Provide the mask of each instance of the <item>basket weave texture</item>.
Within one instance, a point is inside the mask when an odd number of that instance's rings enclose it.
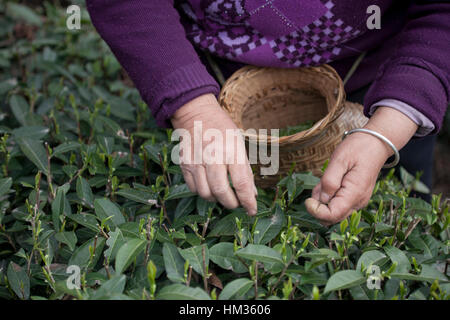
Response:
[[[345,101],[345,93],[342,81],[334,69],[326,64],[318,67],[291,69],[271,68],[251,66],[245,66],[234,73],[225,83],[219,95],[219,103],[229,114],[238,127],[244,130],[244,134],[248,147],[249,142],[267,143],[269,153],[271,144],[277,144],[279,151],[279,170],[277,174],[262,176],[260,172],[261,163],[254,164],[255,182],[261,188],[272,187],[279,181],[280,176],[286,175],[294,164],[294,171],[299,172],[309,171],[318,176],[322,174],[321,169],[324,164],[341,140],[344,131],[364,126],[368,119],[362,114],[362,105]],[[279,137],[270,135],[270,129],[279,129],[300,124],[311,120],[315,124],[310,128],[292,135]],[[267,134],[260,134],[259,129],[268,129]],[[256,134],[245,132],[248,129],[256,129]]]

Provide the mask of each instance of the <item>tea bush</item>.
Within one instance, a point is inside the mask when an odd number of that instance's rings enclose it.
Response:
[[[218,204],[207,202],[188,191],[179,168],[171,163],[171,130],[158,129],[136,89],[132,88],[114,57],[89,24],[85,11],[81,31],[67,31],[65,24],[65,11],[46,2],[35,10],[8,1],[0,6],[0,89],[0,297],[8,299],[339,299],[449,299],[450,293],[447,271],[449,255],[449,202],[435,195],[430,203],[409,196],[412,190],[425,191],[425,186],[403,170],[401,182],[395,178],[392,171],[378,181],[369,205],[334,227],[325,228],[307,213],[303,203],[319,179],[307,173],[293,173],[281,178],[275,190],[259,190],[257,217],[248,217],[242,209],[227,210]]]

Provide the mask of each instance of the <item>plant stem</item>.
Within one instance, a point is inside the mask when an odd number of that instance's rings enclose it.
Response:
[[[202,248],[202,253],[203,271],[203,278],[204,290],[209,293],[208,284],[208,276],[207,271],[206,260],[205,245],[203,245]]]
[[[273,295],[275,290],[281,281],[285,274],[288,268],[293,261],[294,261],[295,257],[294,255],[290,260],[284,267],[280,275],[275,284],[272,288],[270,292],[270,295]]]

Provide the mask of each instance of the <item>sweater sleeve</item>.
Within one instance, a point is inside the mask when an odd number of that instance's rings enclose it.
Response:
[[[437,133],[441,126],[449,102],[450,90],[450,3],[421,0],[411,5],[408,15],[408,21],[404,28],[397,36],[396,46],[390,59],[381,66],[374,81],[366,95],[364,103],[366,116],[369,116],[371,106],[384,99],[392,99],[400,101],[413,107],[435,124],[431,134]]]
[[[170,127],[169,119],[179,107],[198,96],[208,93],[218,95],[219,86],[215,80],[208,72],[195,51],[192,45],[186,38],[184,29],[181,24],[179,15],[173,5],[173,0],[87,0],[87,7],[93,23],[99,33],[109,46],[134,83],[143,99],[148,105],[159,126]]]

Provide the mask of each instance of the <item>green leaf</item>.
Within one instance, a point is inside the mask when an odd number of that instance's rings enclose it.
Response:
[[[111,97],[107,100],[110,104],[110,110],[113,115],[119,118],[130,121],[136,121],[134,110],[135,109],[130,103],[127,99],[124,99],[119,97],[113,96],[109,96]]]
[[[248,244],[245,248],[240,249],[234,253],[241,258],[262,262],[267,262],[271,263],[275,262],[279,262],[283,263],[283,261],[280,253],[273,249],[263,245]]]
[[[117,273],[121,273],[126,270],[126,269],[134,260],[145,248],[146,241],[139,239],[131,239],[121,246],[117,253],[115,264],[115,269]]]
[[[13,182],[12,178],[2,178],[4,179],[0,179],[0,196],[1,198],[4,194],[8,193],[11,187]]]
[[[170,187],[169,191],[169,195],[167,196],[166,200],[180,199],[183,198],[195,196],[197,194],[190,192],[190,191],[187,185],[188,184],[180,184],[182,185],[177,185]]]
[[[292,176],[295,180],[297,184],[301,183],[302,187],[307,190],[311,190],[319,183],[320,179],[316,177],[311,174],[301,173],[294,173]],[[282,178],[278,184],[278,185],[282,186],[286,186],[289,179],[289,176]]]
[[[225,216],[215,223],[211,231],[209,232],[208,237],[231,235],[230,236],[234,235],[237,230],[235,219],[238,218],[244,222],[248,221],[249,217],[245,212],[241,211],[236,211]]]
[[[75,248],[77,241],[77,237],[74,231],[66,231],[64,232],[60,232],[56,234],[55,235],[56,240],[67,245],[69,247],[70,251],[73,251]]]
[[[226,270],[231,270],[237,273],[244,273],[248,271],[246,267],[239,260],[234,254],[234,247],[233,243],[227,242],[221,242],[216,244],[209,249],[210,258],[214,263],[218,265],[222,268]]]
[[[432,283],[436,280],[440,282],[449,282],[448,278],[442,273],[437,270],[437,269],[430,265],[423,264],[422,267],[421,273],[418,275],[405,272],[393,272],[390,276],[394,278],[406,280],[419,281]]]
[[[203,256],[202,251],[204,247],[205,249],[205,266],[208,267],[209,263],[209,251],[207,246],[205,245],[198,245],[200,246],[196,246],[185,249],[178,249],[181,255],[184,259],[189,261],[190,265],[192,266],[195,271],[203,276],[206,276],[204,271],[203,264]]]
[[[309,284],[318,285],[324,285],[326,284],[328,280],[328,276],[324,273],[320,273],[313,271],[314,272],[309,272],[302,274],[302,276],[300,280],[300,284],[303,285]]]
[[[438,253],[439,247],[439,243],[436,239],[429,235],[420,235],[419,233],[415,233],[413,232],[408,239],[408,240],[414,247],[415,248],[422,250],[425,256],[430,258],[436,256]]]
[[[94,206],[94,196],[92,192],[91,188],[87,180],[80,176],[79,176],[77,180],[76,187],[76,191],[78,196],[83,203],[84,204],[91,208],[95,207]]]
[[[120,229],[117,227],[114,231],[110,231],[109,233],[109,237],[106,241],[106,244],[109,248],[105,250],[104,255],[108,262],[110,262],[114,260],[119,249],[125,242],[125,239]]]
[[[324,293],[327,293],[332,291],[350,288],[361,284],[366,282],[366,278],[359,271],[351,270],[344,270],[336,273],[331,276],[327,282]]]
[[[433,282],[436,280],[440,281],[449,282],[449,279],[441,272],[437,270],[434,266],[425,264],[421,264],[422,271],[421,269],[420,276],[425,279],[427,279],[425,281]]]
[[[96,199],[94,202],[95,214],[102,220],[112,217],[106,222],[110,227],[119,225],[126,222],[124,217],[118,206],[106,198],[101,199]]]
[[[208,212],[209,208],[213,208],[215,205],[215,203],[214,202],[208,201],[200,197],[197,197],[196,204],[197,209],[197,213],[201,216],[206,216]]]
[[[114,295],[123,293],[126,283],[126,275],[115,275],[115,276],[108,280],[103,284],[102,284],[100,288],[96,290],[94,295],[93,295],[92,299],[100,299],[109,298]]]
[[[59,145],[53,149],[53,156],[60,155],[70,151],[74,151],[80,148],[80,143],[73,141],[69,141]]]
[[[105,242],[105,238],[102,237],[97,239],[93,238],[87,241],[75,250],[72,256],[70,257],[68,265],[75,265],[82,268],[89,266],[95,266],[102,253]],[[89,246],[93,250],[95,246],[95,252],[90,262],[91,254],[90,256]]]
[[[411,265],[408,258],[407,257],[403,251],[395,247],[391,246],[385,246],[384,249],[386,253],[389,257],[393,263],[397,261],[397,266],[395,270],[396,273],[406,273],[411,269]]]
[[[280,232],[284,223],[284,215],[280,207],[277,205],[275,213],[271,217],[259,219],[256,224],[255,228],[254,239],[254,244],[266,244],[276,237]]]
[[[10,98],[9,102],[11,109],[11,110],[18,122],[22,125],[27,125],[27,116],[29,113],[29,107],[28,103],[23,96],[13,95]]]
[[[184,282],[184,260],[178,251],[176,246],[170,243],[164,242],[162,251],[164,260],[165,270],[169,279],[174,282]]]
[[[156,196],[152,193],[141,190],[129,188],[125,188],[127,189],[121,189],[115,193],[117,194],[131,200],[136,202],[141,203],[148,205],[153,205],[157,204]]]
[[[88,228],[93,231],[97,232],[99,231],[99,227],[97,226],[98,222],[95,216],[91,214],[83,213],[79,213],[81,214],[73,214],[66,216],[70,219],[83,226]]]
[[[49,128],[42,126],[24,126],[26,127],[21,127],[13,130],[12,133],[13,135],[16,139],[21,138],[27,138],[37,140],[44,138],[48,133],[49,132]]]
[[[250,289],[254,284],[255,283],[251,280],[247,278],[241,278],[232,281],[226,285],[222,291],[219,296],[219,300],[241,299],[244,297],[244,296]]]
[[[382,261],[386,259],[386,255],[381,252],[382,251],[375,250],[371,250],[363,253],[359,259],[357,263],[356,269],[357,271],[361,271],[361,267],[363,264],[366,269],[371,265],[376,265]]]
[[[7,4],[7,11],[10,16],[16,19],[26,22],[26,23],[31,25],[40,26],[42,25],[42,21],[40,16],[38,15],[31,9],[27,6],[15,3],[9,2]]]
[[[19,143],[20,148],[24,154],[29,160],[35,164],[38,169],[47,175],[48,173],[48,165],[46,152],[44,147],[42,143],[38,140],[31,139],[27,138],[21,138],[17,140],[18,145]]]
[[[180,200],[176,208],[174,217],[176,221],[181,218],[186,216],[194,210],[196,204],[195,199],[194,197],[190,197],[188,198],[184,198]]]
[[[114,147],[114,138],[112,137],[108,137],[103,135],[99,135],[98,137],[97,135],[97,141],[102,151],[109,155],[112,154]]]
[[[30,294],[30,280],[26,272],[22,267],[11,261],[8,267],[7,272],[7,276],[10,287],[19,298],[24,300],[29,298]]]
[[[166,300],[211,300],[208,294],[203,290],[199,288],[188,287],[184,285],[180,284],[174,284],[163,287],[159,292],[156,297],[157,299]]]
[[[70,216],[72,212],[71,209],[70,204],[66,197],[65,192],[66,194],[66,188],[63,186],[57,188],[56,193],[55,199],[52,201],[51,205],[52,215],[52,219],[54,226],[56,230],[59,230],[60,226],[60,217],[63,215]]]

